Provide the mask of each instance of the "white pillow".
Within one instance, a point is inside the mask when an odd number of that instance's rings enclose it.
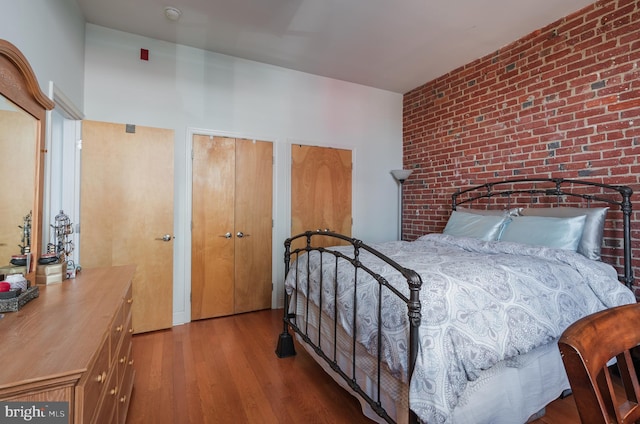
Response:
[[[581,239],[586,219],[585,215],[575,217],[565,218],[525,216],[512,217],[510,221],[505,227],[500,237],[500,241],[507,241],[548,247],[576,251]]]
[[[497,240],[504,225],[508,218],[506,215],[482,215],[453,211],[442,234],[444,234],[461,237],[467,237],[474,238],[486,241],[493,241]]]
[[[600,260],[605,221],[608,207],[594,208],[560,207],[554,207],[550,208],[524,208],[520,214],[524,216],[570,217],[585,215],[586,217],[583,233],[577,249],[577,252],[592,260]]]

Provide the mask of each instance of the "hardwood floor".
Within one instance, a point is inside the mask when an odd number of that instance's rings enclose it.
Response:
[[[136,375],[127,424],[139,424],[262,423],[330,423],[361,424],[373,422],[363,416],[358,402],[324,373],[302,348],[296,348],[297,356],[281,359],[274,354],[278,335],[282,330],[282,310],[266,310],[239,315],[199,321],[165,330],[133,336],[133,354]],[[573,399],[569,398],[555,402],[547,407],[545,416],[533,422],[537,424],[576,424],[580,423]]]

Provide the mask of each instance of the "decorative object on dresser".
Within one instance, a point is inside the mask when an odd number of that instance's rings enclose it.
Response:
[[[5,315],[0,326],[0,357],[11,358],[12,366],[3,368],[0,378],[0,404],[5,401],[35,402],[42,401],[69,402],[70,423],[125,423],[133,386],[135,372],[131,358],[132,336],[131,312],[132,298],[131,283],[136,266],[123,266],[86,269],[74,279],[65,280],[62,284],[41,286],[40,300],[17,312]]]
[[[47,246],[47,253],[41,255],[38,264],[36,271],[36,280],[37,284],[52,284],[61,283],[64,279],[75,277],[76,271],[76,266],[70,255],[74,249],[74,245],[70,237],[73,232],[72,224],[68,216],[60,209],[60,213],[55,216],[55,224],[51,224],[53,232],[52,241]]]
[[[428,422],[501,423],[524,422],[543,413],[544,407],[570,388],[556,342],[563,330],[578,319],[600,309],[637,302],[631,289],[634,281],[631,263],[630,221],[632,191],[629,187],[574,180],[541,178],[509,180],[485,184],[454,192],[451,217],[444,234],[427,234],[412,242],[398,241],[368,245],[357,239],[326,231],[307,231],[285,241],[285,286],[283,328],[276,353],[281,357],[296,354],[289,330],[293,330],[297,340],[341,386],[354,393],[363,406],[363,413],[378,422]],[[549,208],[563,208],[559,217],[546,212]],[[474,219],[457,217],[481,210]],[[530,227],[530,237],[524,237],[523,223]],[[306,242],[301,248],[292,248],[294,240]],[[331,237],[337,246],[327,247],[326,239]],[[519,216],[523,206],[529,209],[527,215]],[[589,240],[589,246],[580,246],[579,240]],[[314,239],[323,238],[322,247]]]
[[[63,278],[66,278],[75,276],[75,264],[71,256],[74,249],[74,244],[70,237],[73,233],[73,225],[69,217],[65,214],[62,209],[55,217],[55,224],[51,224],[53,235],[52,240],[55,241],[47,246],[47,253],[53,253],[59,262],[65,264],[65,269]],[[44,264],[49,263],[45,258],[41,257],[39,264]]]

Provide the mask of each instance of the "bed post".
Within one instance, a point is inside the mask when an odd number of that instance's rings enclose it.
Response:
[[[283,331],[279,336],[276,352],[277,356],[280,358],[288,357],[296,355],[296,353],[292,337],[288,330],[288,321],[289,297],[286,292],[286,289],[283,288],[284,303],[283,322]],[[285,277],[288,275],[290,263],[290,257],[291,239],[289,238],[284,241],[285,249],[285,253],[284,257],[285,265]]]
[[[620,192],[623,198],[621,208],[623,213],[624,247],[624,282],[629,289],[633,290],[633,284],[634,280],[632,264],[631,243],[631,218],[632,208],[630,198],[633,192],[631,188],[623,186],[624,187],[620,187]]]
[[[421,277],[415,271],[406,269],[410,293],[408,305],[408,316],[410,325],[409,342],[409,383],[413,376],[417,355],[419,343],[419,336],[418,331],[421,321],[421,304],[419,296],[422,283]],[[409,408],[409,424],[418,424],[418,418],[416,414]]]

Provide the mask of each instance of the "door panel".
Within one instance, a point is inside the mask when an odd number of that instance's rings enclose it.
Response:
[[[192,320],[232,314],[234,310],[234,216],[233,212],[235,201],[235,139],[197,135],[193,139],[193,210],[192,247],[192,295],[191,316]]]
[[[352,224],[351,206],[352,198],[352,152],[348,150],[313,146],[292,145],[291,198],[291,214],[292,218],[291,235],[295,235],[308,230],[329,229],[334,232],[350,236]],[[300,244],[291,246],[294,248],[302,246],[303,240],[298,240]],[[330,242],[335,245],[335,240]]]
[[[125,125],[92,121],[83,121],[82,169],[81,174],[81,212],[80,255],[82,267],[115,266],[136,263],[136,271],[133,282],[133,296],[132,315],[134,331],[138,333],[172,327],[173,317],[173,159],[174,134],[172,130],[136,126],[134,133],[125,132]],[[167,233],[170,237],[168,242],[160,239]]]
[[[272,143],[268,142],[239,139],[236,142],[236,202],[235,206],[236,228],[236,236],[239,231],[246,235],[241,238],[236,238],[235,246],[236,264],[235,299],[235,313],[271,308],[272,276],[272,198],[273,152]]]

